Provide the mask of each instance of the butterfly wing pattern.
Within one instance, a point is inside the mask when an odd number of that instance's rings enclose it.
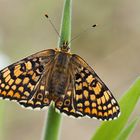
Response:
[[[42,108],[43,107],[41,103],[44,102],[44,105],[49,105],[49,101],[50,102],[48,98],[46,100],[47,95],[45,95],[40,97],[40,93],[45,91],[44,80],[45,82],[44,74],[47,70],[47,64],[50,63],[54,56],[55,51],[51,49],[43,51],[42,51],[17,62],[7,67],[0,71],[0,97],[4,99],[12,100],[16,101],[22,105],[26,107],[32,107],[30,108],[40,107]]]
[[[73,80],[72,77],[73,79],[72,75],[68,75],[70,76],[68,84],[68,88],[65,94],[56,100],[55,105],[56,109],[60,112],[65,114],[69,116],[76,117],[74,118],[82,117],[81,113],[77,112],[76,111],[73,103],[74,89],[75,91],[74,86]]]
[[[111,92],[101,80],[94,71],[82,58],[77,55],[74,54],[72,57],[71,61],[73,64],[75,79],[75,97],[74,102],[76,111],[81,113],[83,117],[84,116],[88,116],[91,118],[96,118],[100,120],[110,120],[114,119],[118,117],[120,113],[120,109],[118,104]]]
[[[64,46],[64,51],[63,48],[59,50],[48,49],[37,53],[19,61],[7,67],[0,71],[0,98],[5,99],[16,101],[21,105],[28,108],[36,109],[40,109],[49,106],[52,101],[54,102],[54,106],[60,112],[66,114],[66,115],[75,117],[75,118],[87,116],[91,118],[96,118],[100,120],[111,120],[116,118],[120,115],[120,110],[119,106],[117,102],[110,91],[97,75],[94,71],[81,57],[77,55],[68,53],[66,49],[67,46]]]

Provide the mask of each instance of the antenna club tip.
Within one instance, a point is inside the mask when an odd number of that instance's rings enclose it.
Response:
[[[48,18],[49,18],[48,14],[46,13],[45,12],[45,17]]]
[[[94,24],[93,26],[92,24],[92,27],[96,27],[97,25],[98,24]]]

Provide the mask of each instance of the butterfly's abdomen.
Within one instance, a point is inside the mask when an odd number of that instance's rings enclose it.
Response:
[[[50,93],[54,94],[55,95],[62,95],[64,94],[67,87],[68,77],[68,73],[67,75],[69,63],[69,56],[67,54],[63,53],[60,52],[56,57],[54,62],[54,66],[52,72],[50,82]]]

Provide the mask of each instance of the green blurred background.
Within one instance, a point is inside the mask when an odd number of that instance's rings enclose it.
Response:
[[[140,49],[139,42],[140,30],[140,19],[139,15],[140,11],[140,0],[117,0],[119,1],[111,0],[77,0],[73,2],[72,31],[72,37],[93,24],[98,24],[97,27],[82,35],[76,40],[72,42],[71,48],[72,52],[78,54],[86,60],[94,69],[101,78],[111,90],[116,98],[118,100],[133,82],[140,74],[140,54],[139,56]],[[58,0],[54,1],[48,0],[42,0],[38,1],[30,0],[0,0],[0,62],[1,68],[36,52],[44,49],[53,48],[57,46],[58,37],[47,20],[43,15],[47,12],[56,26],[59,31],[61,19],[61,14],[63,7],[63,0]],[[3,133],[5,137],[0,139],[4,140],[40,140],[41,138],[46,111],[32,111],[24,109],[15,103],[6,101],[0,101],[0,108],[4,115],[3,122],[0,129],[0,137]],[[67,117],[63,117],[61,136],[61,140],[86,140],[90,138],[100,124],[100,121],[86,118],[82,119],[72,119]],[[130,139],[137,140],[140,136],[139,132],[140,124],[139,124],[133,134],[131,135]],[[131,117],[140,115],[139,103]]]

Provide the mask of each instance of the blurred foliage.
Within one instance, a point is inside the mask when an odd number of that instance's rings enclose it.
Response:
[[[139,119],[140,118],[136,118],[132,121],[131,121],[127,127],[123,129],[116,139],[119,140],[127,140],[130,135],[134,130],[134,128],[136,128],[137,123],[138,125]]]

